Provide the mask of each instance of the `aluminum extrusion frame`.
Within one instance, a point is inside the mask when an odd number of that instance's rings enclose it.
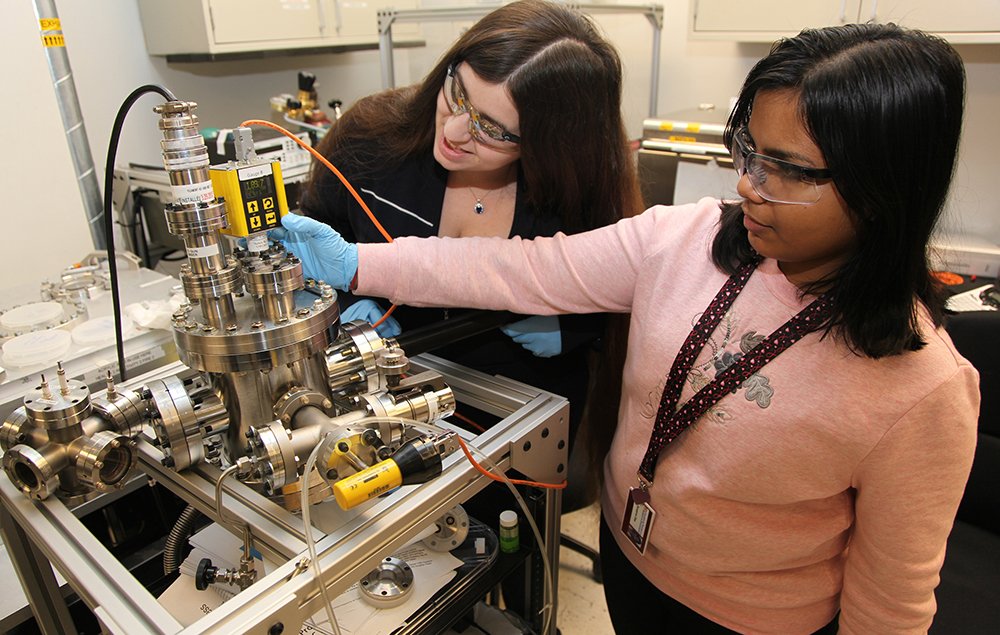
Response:
[[[61,604],[61,595],[52,591],[51,571],[39,557],[51,562],[92,610],[109,634],[187,635],[280,632],[298,632],[304,621],[323,610],[314,566],[302,571],[299,563],[307,557],[301,520],[247,487],[231,480],[226,487],[226,507],[249,523],[256,548],[284,560],[284,565],[185,629],[81,524],[57,498],[38,502],[25,499],[9,481],[0,478],[0,502],[31,544],[15,561],[36,616]],[[565,478],[568,404],[564,398],[505,379],[481,374],[426,354],[412,358],[413,370],[436,370],[442,374],[461,400],[505,417],[473,442],[504,471],[513,467],[537,481],[556,482]],[[327,535],[315,531],[317,554],[329,593],[340,595],[385,557],[408,543],[429,523],[489,484],[460,453],[445,458],[441,476],[421,485],[405,486],[380,499],[354,519]],[[205,463],[177,474],[160,466],[161,453],[149,443],[139,444],[140,469],[216,520],[213,483],[220,471]],[[541,529],[554,578],[552,616],[556,615],[555,592],[557,588],[561,491],[549,489],[543,493],[546,508]],[[61,632],[59,623],[39,618],[44,634]],[[556,633],[556,619],[551,619],[547,635]],[[8,547],[24,547],[16,539]]]

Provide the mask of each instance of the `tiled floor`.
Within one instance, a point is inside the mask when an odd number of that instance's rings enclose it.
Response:
[[[564,547],[560,551],[560,562],[557,625],[562,635],[612,635],[613,631],[604,598],[603,586],[593,580],[590,559]],[[588,507],[562,516],[562,532],[597,549],[599,538],[600,507],[598,503]]]

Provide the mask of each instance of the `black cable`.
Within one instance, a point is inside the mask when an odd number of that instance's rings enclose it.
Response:
[[[120,382],[126,381],[127,375],[125,363],[120,311],[120,303],[114,242],[112,217],[113,213],[112,201],[114,161],[124,120],[131,106],[142,96],[151,92],[157,93],[169,102],[177,99],[166,89],[157,85],[144,85],[132,92],[123,103],[118,112],[112,129],[107,157],[104,190],[104,205],[105,227],[115,326]]]
[[[403,333],[395,337],[396,342],[409,356],[434,350],[451,343],[510,323],[524,317],[507,311],[475,310]]]

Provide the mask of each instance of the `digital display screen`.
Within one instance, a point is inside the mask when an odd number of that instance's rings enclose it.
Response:
[[[274,181],[272,176],[268,176],[241,181],[240,184],[244,201],[259,199],[274,195]]]

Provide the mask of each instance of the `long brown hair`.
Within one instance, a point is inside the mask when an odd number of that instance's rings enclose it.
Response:
[[[368,172],[390,169],[404,159],[432,152],[437,101],[449,65],[464,62],[484,81],[506,86],[519,113],[521,144],[521,173],[529,203],[536,209],[558,215],[567,234],[603,226],[641,211],[642,203],[634,161],[621,112],[622,76],[621,62],[613,46],[602,38],[590,20],[579,12],[544,0],[521,0],[496,9],[472,26],[437,63],[420,85],[386,91],[362,99],[344,114],[333,131],[321,141],[318,150],[333,161],[359,166]],[[378,140],[374,156],[361,157],[352,152],[362,142],[366,152],[372,151],[372,140]],[[324,166],[316,164],[310,187],[323,175]]]
[[[492,84],[505,84],[518,111],[521,141],[520,172],[532,208],[557,214],[566,233],[575,233],[611,224],[643,210],[635,162],[621,113],[622,67],[616,49],[601,36],[592,22],[579,12],[544,0],[522,0],[497,8],[470,28],[439,61],[419,85],[381,92],[361,100],[344,114],[333,131],[324,138],[318,149],[333,162],[353,165],[368,173],[389,169],[407,158],[432,152],[438,96],[450,64],[467,63],[479,78]],[[600,464],[616,428],[628,328],[628,315],[610,315],[600,349],[591,354],[591,383],[577,446],[589,465],[588,499],[592,499],[602,474]],[[315,165],[310,188],[325,174],[325,167]],[[363,146],[364,157],[353,151]]]

